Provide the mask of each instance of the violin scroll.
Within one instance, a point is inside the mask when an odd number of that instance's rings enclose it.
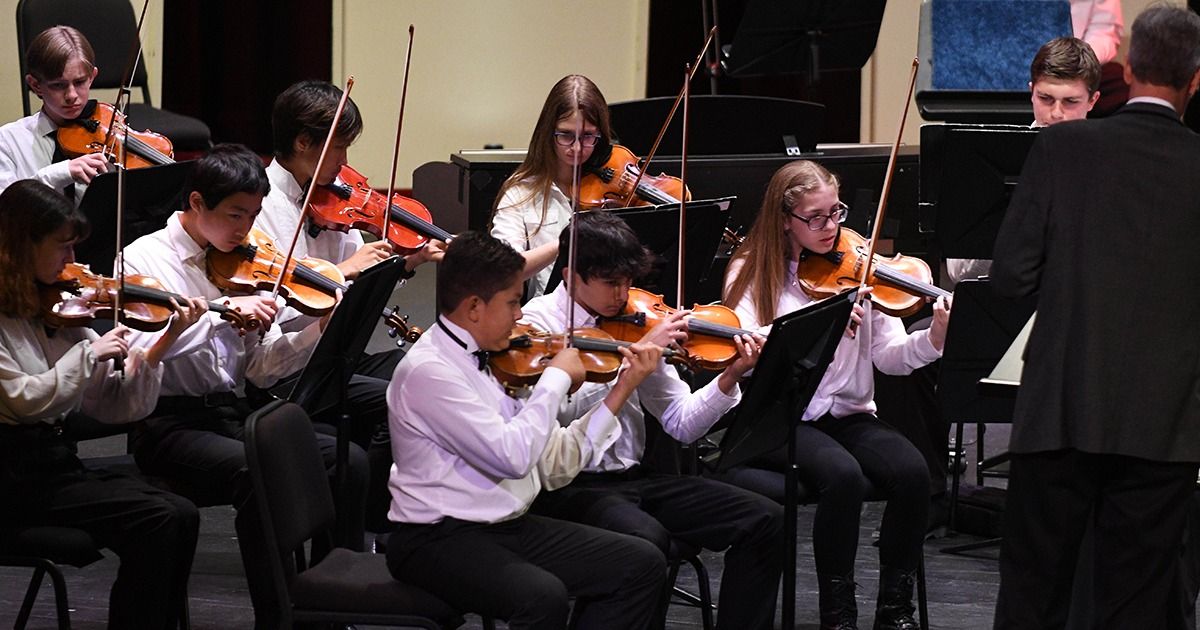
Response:
[[[414,343],[419,340],[424,331],[422,328],[412,325],[408,323],[409,315],[400,315],[398,312],[398,307],[384,308],[383,317],[386,325],[388,326],[387,333],[390,337],[397,340],[396,343],[398,347],[402,347],[406,343]]]

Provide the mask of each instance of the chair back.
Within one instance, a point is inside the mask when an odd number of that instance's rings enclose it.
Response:
[[[28,71],[26,64],[26,52],[32,39],[44,30],[55,25],[63,25],[75,27],[86,37],[93,48],[99,72],[92,89],[108,89],[119,88],[132,54],[137,36],[137,17],[129,0],[20,0],[17,4],[16,13],[18,54],[20,61],[20,78],[25,116],[30,114],[29,89],[24,79]],[[131,85],[142,88],[142,103],[151,104],[144,58],[140,58]]]
[[[268,547],[269,558],[285,584],[290,584],[300,569],[292,559],[305,542],[319,535],[326,535],[334,525],[335,508],[326,472],[310,419],[301,406],[285,401],[275,401],[248,416],[245,428],[245,442],[247,462]]]

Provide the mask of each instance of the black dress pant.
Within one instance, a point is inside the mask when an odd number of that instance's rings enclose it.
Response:
[[[230,503],[237,511],[235,525],[245,572],[258,627],[269,627],[276,617],[278,605],[271,584],[271,574],[259,512],[247,466],[243,439],[244,421],[253,409],[243,402],[233,405],[212,407],[170,404],[164,399],[148,420],[146,429],[134,434],[131,444],[138,466],[148,474],[164,477],[207,498]],[[356,550],[362,550],[366,483],[366,458],[361,448],[351,443],[343,496],[338,497],[343,510],[338,519],[337,544]],[[317,431],[316,438],[332,482],[336,464],[336,438]]]
[[[818,573],[841,576],[853,574],[857,549],[862,505],[873,490],[887,500],[879,531],[880,564],[906,571],[917,570],[921,557],[929,503],[929,475],[925,459],[907,439],[893,428],[869,414],[857,414],[841,418],[825,416],[815,421],[798,423],[796,434],[796,456],[799,480],[819,494],[813,527],[814,558]],[[783,472],[787,463],[786,449],[781,448],[765,457],[751,461],[751,465]]]
[[[618,474],[580,474],[569,486],[550,492],[542,492],[533,508],[539,513],[635,536],[652,542],[666,556],[673,537],[695,546],[718,551],[726,549],[723,576],[719,593],[718,628],[752,630],[772,627],[783,561],[782,510],[780,505],[758,494],[708,478],[654,474],[644,475],[635,469]]]
[[[1001,580],[994,627],[998,629],[1063,628],[1067,620],[1081,540],[1090,519],[1094,537],[1092,601],[1083,604],[1091,610],[1095,628],[1167,628],[1178,622],[1178,567],[1188,504],[1197,479],[1197,464],[1158,462],[1120,455],[1086,453],[1068,449],[1013,456],[1004,515],[1004,535],[1000,559]]]
[[[567,626],[569,594],[586,601],[575,626],[580,630],[635,630],[647,628],[653,618],[666,573],[664,556],[643,540],[582,525],[528,514],[512,520],[490,525],[450,519],[431,525],[399,525],[389,539],[387,555],[389,571],[399,580],[424,588],[455,608],[505,620],[511,630],[561,630]]]
[[[115,551],[121,562],[110,595],[108,627],[115,628],[171,629],[177,625],[197,541],[199,517],[196,507],[185,498],[155,488],[138,479],[104,471],[86,470],[75,456],[74,445],[44,426],[1,429],[0,437],[0,527],[59,526],[83,529],[100,545]]]

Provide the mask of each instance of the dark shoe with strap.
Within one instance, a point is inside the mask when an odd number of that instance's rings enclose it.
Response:
[[[819,592],[820,630],[857,630],[857,609],[855,597],[855,591],[856,585],[853,578],[853,574],[841,575],[818,574]]]
[[[881,565],[877,605],[874,626],[874,630],[919,630],[920,626],[914,618],[915,609],[912,602],[913,590],[917,574],[916,570],[906,571]]]

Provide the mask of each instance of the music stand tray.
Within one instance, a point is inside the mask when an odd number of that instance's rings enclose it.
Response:
[[[125,202],[125,217],[122,247],[145,235],[156,231],[165,226],[169,216],[184,206],[184,186],[191,174],[193,162],[188,161],[131,170],[126,171]],[[89,264],[93,272],[111,275],[115,256],[115,241],[117,221],[117,172],[102,173],[91,181],[79,203],[79,209],[89,220],[91,231],[89,238],[75,246],[76,256],[80,262]]]
[[[695,302],[706,303],[719,299],[719,286],[711,296],[710,277],[735,196],[716,199],[687,202],[686,250],[684,295],[686,305]],[[633,279],[641,288],[664,295],[664,303],[676,304],[679,250],[678,233],[680,204],[672,203],[655,206],[641,206],[608,210],[626,222],[634,232],[643,245],[660,257],[661,266],[656,265],[649,277]],[[564,256],[560,256],[555,262],[546,288],[547,292],[553,291],[562,280],[562,270],[565,266]]]
[[[752,377],[745,387],[741,403],[731,412],[732,422],[723,439],[717,469],[723,471],[778,448],[783,441],[787,441],[788,463],[786,470],[784,511],[785,565],[783,576],[782,628],[793,628],[795,619],[797,476],[795,444],[796,427],[830,364],[848,322],[858,291],[857,287],[815,303],[775,320]]]

